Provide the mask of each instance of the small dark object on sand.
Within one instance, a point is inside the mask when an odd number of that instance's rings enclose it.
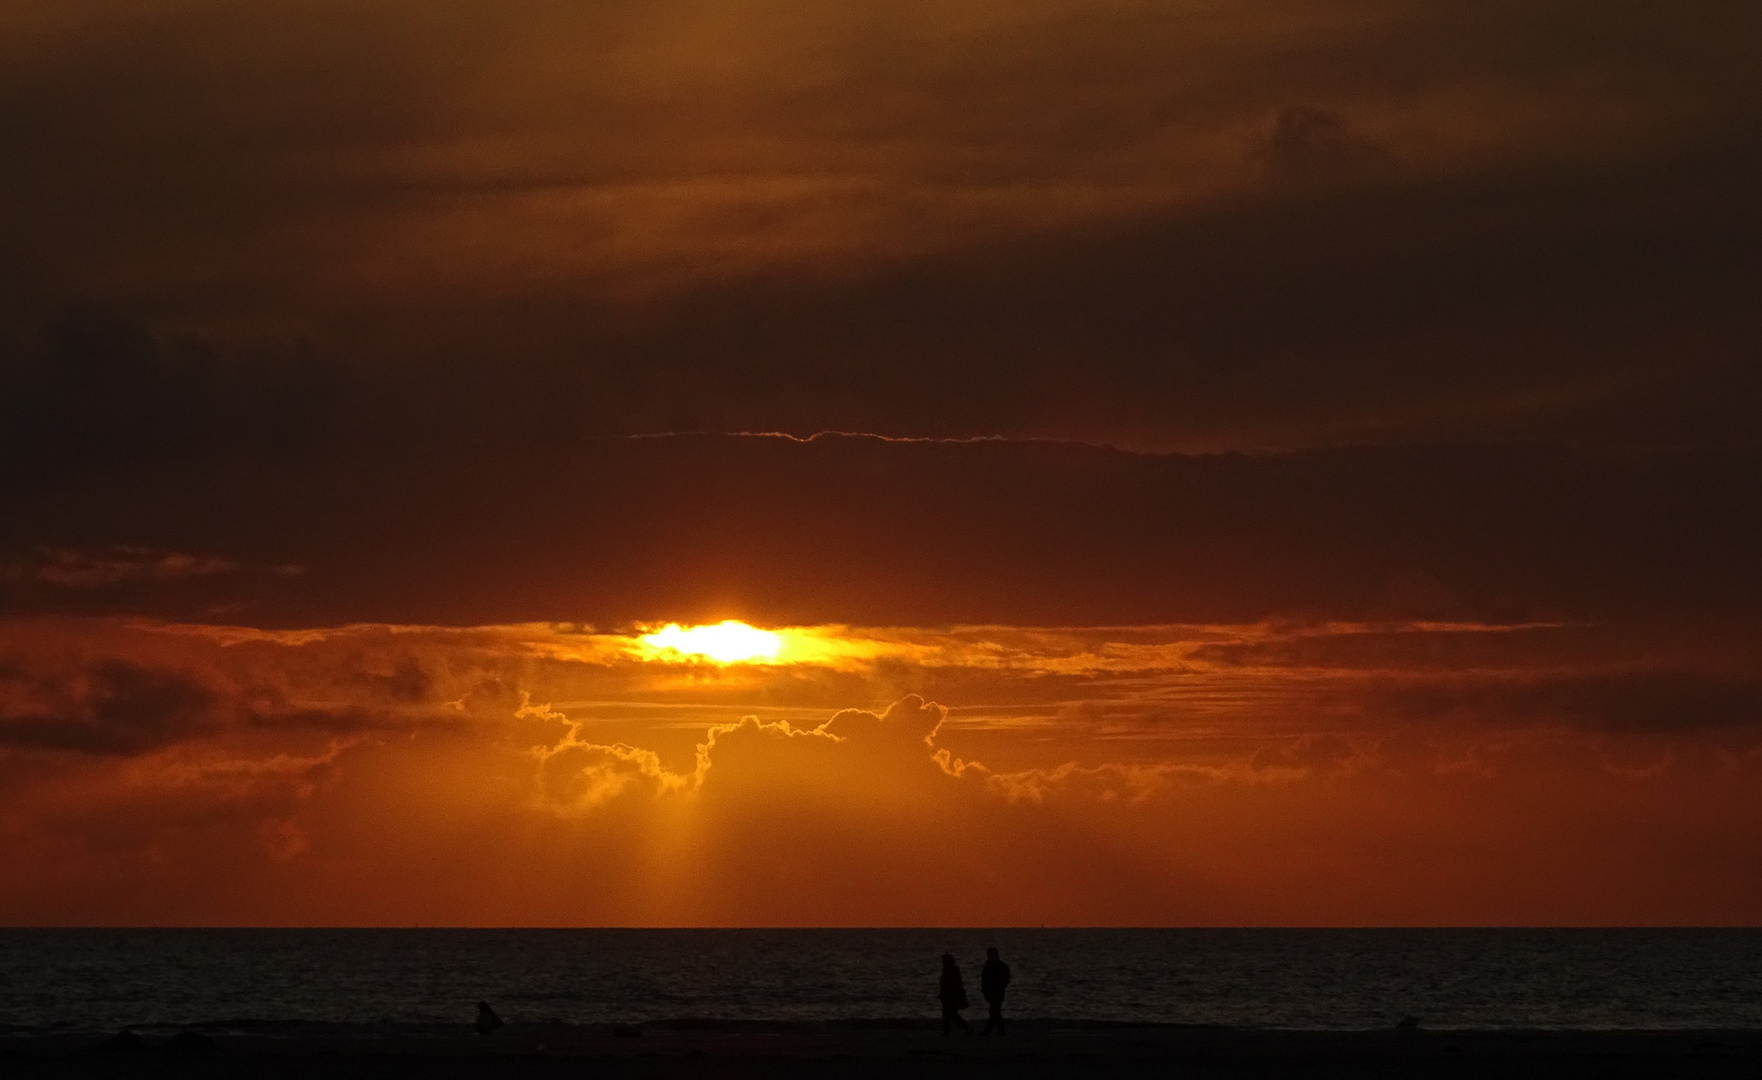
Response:
[[[99,1044],[98,1048],[107,1051],[135,1051],[145,1049],[147,1045],[146,1040],[131,1030],[125,1029]]]
[[[1407,1014],[1402,1017],[1395,1026],[1399,1029],[1415,1029],[1419,1028],[1422,1022],[1422,1018],[1411,1014]]]
[[[488,1036],[503,1025],[503,1021],[486,1002],[479,1001],[478,1006],[478,1014],[474,1027],[480,1036]]]
[[[634,1026],[628,1025],[618,1025],[612,1028],[612,1036],[619,1038],[630,1038],[641,1037],[642,1033],[640,1029]]]
[[[218,1048],[216,1042],[208,1035],[195,1031],[183,1031],[171,1037],[165,1047],[169,1054],[186,1057],[203,1056],[214,1053]]]

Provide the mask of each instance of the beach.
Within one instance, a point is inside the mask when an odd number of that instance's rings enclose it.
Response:
[[[1526,1080],[1762,1077],[1762,1028],[1755,975],[1762,937],[1756,930],[1102,930],[1023,929],[657,930],[89,930],[0,932],[0,1080],[295,1080],[395,1076],[458,1080],[757,1077],[830,1078],[1179,1076],[1193,1080],[1356,1077]],[[945,949],[967,958],[968,1021],[977,1032],[986,1020],[977,961],[993,941],[1012,964],[1005,1037],[942,1035],[937,1013],[935,956]],[[480,999],[505,1023],[485,1037],[473,1030]]]
[[[1219,1080],[1268,1077],[1498,1077],[1509,1080],[1573,1077],[1753,1077],[1762,1073],[1762,1031],[1437,1031],[1415,1028],[1368,1031],[1303,1031],[1022,1020],[1006,1038],[942,1036],[933,1021],[810,1023],[653,1023],[636,1026],[512,1025],[485,1039],[461,1028],[420,1033],[361,1030],[258,1031],[198,1030],[137,1036],[37,1035],[0,1038],[0,1074],[33,1080],[71,1080],[173,1076],[294,1080],[310,1077],[420,1076],[451,1080],[547,1080],[565,1077],[691,1078],[776,1076],[793,1078],[963,1076],[1035,1078],[1168,1075]]]

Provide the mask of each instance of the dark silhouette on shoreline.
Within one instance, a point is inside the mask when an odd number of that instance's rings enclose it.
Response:
[[[982,995],[989,1007],[989,1016],[980,1035],[989,1035],[994,1027],[1000,1036],[1006,1035],[1002,1009],[1005,993],[1011,978],[1009,966],[1001,960],[996,946],[987,949],[987,959],[982,968],[980,982]]]
[[[952,954],[944,953],[942,957],[942,967],[938,994],[942,1009],[942,1026],[945,1037],[951,1034],[952,1026],[958,1025],[967,1035],[972,1035],[971,1029],[959,1012],[969,1004],[962,976]]]
[[[474,1027],[480,1036],[488,1036],[504,1024],[504,1023],[487,1002],[479,1001],[478,1006],[478,1014]]]

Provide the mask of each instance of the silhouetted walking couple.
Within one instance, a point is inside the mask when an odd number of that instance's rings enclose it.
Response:
[[[1002,1011],[1005,993],[1011,977],[1009,966],[1000,959],[997,948],[987,949],[987,959],[981,970],[980,980],[981,992],[989,1007],[989,1017],[980,1034],[988,1035],[995,1029],[999,1035],[1006,1035]],[[942,1006],[942,1023],[944,1036],[950,1035],[954,1025],[970,1036],[972,1030],[959,1012],[969,1005],[963,978],[953,955],[944,953],[938,996]]]

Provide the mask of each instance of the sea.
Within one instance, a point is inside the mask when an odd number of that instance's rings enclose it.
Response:
[[[1379,1029],[1411,1017],[1431,1029],[1762,1029],[1762,929],[9,929],[0,931],[0,1032],[14,1034],[169,1030],[195,1026],[256,1031],[462,1031],[484,999],[511,1023],[623,1024],[748,1022],[849,1024],[934,1019],[940,954],[956,955],[975,1003],[985,948],[995,945],[1013,970],[1006,1011],[1011,1017],[1077,1023],[1216,1025],[1270,1029]]]

